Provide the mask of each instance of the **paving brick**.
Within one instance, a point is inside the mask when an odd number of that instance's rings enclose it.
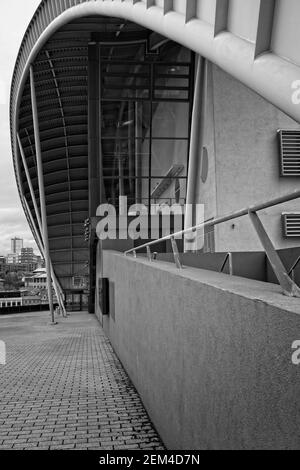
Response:
[[[59,324],[55,327],[50,327],[48,314],[40,313],[33,313],[16,316],[0,316],[1,340],[6,342],[9,360],[6,366],[0,370],[0,449],[26,449],[30,450],[47,449],[92,449],[99,450],[128,449],[163,450],[164,446],[155,431],[137,393],[113,351],[111,346],[95,318],[85,313],[73,313],[69,319],[59,319]]]

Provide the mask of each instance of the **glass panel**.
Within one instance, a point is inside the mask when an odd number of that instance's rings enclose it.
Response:
[[[102,66],[102,100],[113,99],[132,99],[136,98],[143,99],[150,99],[150,92],[151,82],[150,65],[145,65],[141,63],[135,63],[121,62],[116,64],[114,63],[108,62]]]
[[[101,128],[102,139],[121,138],[136,137],[141,138],[145,137],[150,127],[150,102],[136,102],[112,101],[104,101],[102,104],[102,130]]]
[[[148,100],[150,99],[150,90],[142,86],[140,87],[126,88],[126,86],[120,87],[122,86],[116,86],[112,85],[112,86],[103,89],[103,100],[107,99],[111,100],[112,99],[119,99],[128,100],[126,99],[134,100],[138,98]]]
[[[155,81],[155,86],[158,87],[162,87],[166,88],[170,87],[181,88],[183,87],[188,88],[189,84],[189,80],[187,76],[187,78],[182,78],[180,77],[176,78],[171,76],[164,76],[166,77],[157,78]]]
[[[169,61],[176,62],[190,62],[191,58],[191,50],[187,49],[176,43],[168,42],[160,48],[160,53],[158,59],[158,61],[163,62]]]
[[[106,200],[118,209],[120,196],[127,196],[129,205],[137,203],[149,204],[152,195],[154,203],[160,200],[162,204],[184,203],[185,198],[189,137],[190,97],[189,89],[191,52],[176,44],[170,42],[160,48],[160,55],[153,60],[142,54],[142,48],[130,62],[130,48],[112,51],[108,48],[103,49],[103,54],[110,60],[102,61],[102,115],[101,132],[103,159],[103,175]]]
[[[169,89],[165,88],[163,89],[155,89],[154,95],[154,99],[157,100],[177,100],[188,101],[189,99],[189,91],[187,90]]]
[[[117,211],[119,207],[119,196],[127,196],[127,201],[128,207],[138,202],[136,198],[137,186],[137,179],[133,178],[117,178],[105,178],[104,183],[106,194],[106,202],[114,206]],[[148,184],[148,178],[143,180],[138,180],[146,182],[142,184]]]
[[[101,59],[104,60],[115,60],[117,59],[122,60],[127,59],[133,61],[134,61],[141,48],[141,44],[133,44],[127,45],[119,43],[117,47],[105,46],[101,46]]]
[[[134,139],[130,141],[127,139],[107,139],[102,141],[103,163],[103,177],[114,177],[119,175],[119,162],[122,161],[122,171],[125,176],[149,176],[149,140],[145,139]]]
[[[151,204],[157,204],[161,206],[172,206],[173,204],[177,204],[184,205],[186,197],[186,178],[166,178],[162,179],[156,178],[151,180]]]
[[[172,77],[180,75],[180,76],[184,76],[188,78],[190,71],[190,66],[186,64],[182,65],[177,63],[174,64],[170,63],[169,64],[159,65],[155,65],[155,77],[156,81],[158,79],[160,75],[166,76],[171,78]]]
[[[169,138],[188,138],[189,132],[189,103],[164,102],[166,103],[154,103],[153,110],[153,122],[152,133],[154,138],[162,138],[160,137]]]
[[[164,139],[166,140],[153,139],[152,144],[152,163],[151,174],[152,176],[165,177],[171,172],[172,175],[178,177],[187,177],[187,166],[188,144],[188,140],[178,140]]]
[[[189,80],[190,68],[188,65],[170,64],[164,65],[156,65],[154,69],[155,82],[154,85],[154,99],[166,99],[189,100]]]

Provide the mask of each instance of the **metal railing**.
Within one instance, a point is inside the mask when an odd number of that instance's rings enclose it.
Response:
[[[267,257],[282,288],[284,294],[293,297],[300,297],[300,288],[296,285],[294,281],[290,276],[300,261],[300,257],[288,273],[275,249],[273,244],[266,231],[261,220],[258,215],[257,212],[300,198],[300,190],[295,192],[258,204],[237,211],[225,216],[214,219],[181,231],[163,237],[126,251],[125,256],[132,254],[136,257],[138,251],[146,249],[149,261],[153,261],[151,251],[151,247],[165,241],[171,241],[175,264],[181,270],[182,265],[176,241],[176,239],[181,238],[186,235],[195,233],[199,230],[215,226],[245,216],[249,216],[253,226],[258,236],[265,251]],[[223,267],[223,270],[228,259],[231,260],[228,253]]]
[[[292,266],[289,272],[288,273],[292,280],[295,281],[295,270],[300,263],[300,256],[299,256]]]

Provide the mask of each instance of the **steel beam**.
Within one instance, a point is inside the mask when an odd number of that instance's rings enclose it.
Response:
[[[53,298],[52,291],[51,266],[48,233],[47,218],[45,194],[44,180],[42,156],[40,139],[39,124],[35,85],[33,65],[30,68],[30,81],[31,97],[33,121],[34,132],[36,153],[37,167],[39,189],[40,207],[41,212],[43,241],[45,253],[45,259],[47,279],[47,283],[49,306],[52,325],[56,324],[54,316]]]
[[[39,230],[37,228],[32,217],[26,200],[23,195],[23,201],[25,205],[32,224],[35,230],[36,235],[39,239],[39,245],[44,258],[45,260],[45,254],[44,245],[42,241],[40,236],[43,232],[42,228],[42,224],[40,215],[36,200],[35,195],[26,160],[24,151],[20,137],[18,132],[17,135],[17,139],[24,169],[25,170],[26,180],[29,187],[30,193]],[[63,316],[66,316],[66,311],[63,300],[63,293],[55,274],[52,263],[50,258],[51,270],[51,275],[53,282],[55,291]]]
[[[89,189],[89,217],[92,218],[96,216],[97,209],[104,196],[104,189],[102,175],[102,156],[101,133],[101,71],[100,48],[100,44],[90,44],[88,51],[88,167]],[[89,271],[90,283],[89,306],[89,313],[94,313],[96,281],[95,262],[96,264],[96,248],[94,238],[92,234],[89,244]]]
[[[64,303],[64,295],[62,290],[57,279],[53,268],[52,263],[51,262],[51,274],[54,287],[55,291],[61,310],[63,317],[67,318],[67,315]],[[22,200],[26,209],[27,213],[31,223],[35,230],[38,244],[39,244],[40,250],[45,260],[45,253],[43,243],[36,226],[32,215],[26,199],[23,195]]]
[[[135,185],[136,203],[141,205],[142,201],[142,167],[143,163],[142,158],[142,115],[143,109],[139,102],[135,102],[135,174],[136,178]]]

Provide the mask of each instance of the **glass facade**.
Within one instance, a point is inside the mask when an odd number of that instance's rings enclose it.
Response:
[[[127,196],[129,205],[142,203],[147,206],[162,204],[185,203],[186,194],[191,112],[193,96],[194,57],[192,52],[170,41],[166,42],[157,52],[148,53],[146,44],[101,46],[101,80],[102,124],[101,128],[102,174],[104,190],[103,200],[118,207],[120,196]]]

